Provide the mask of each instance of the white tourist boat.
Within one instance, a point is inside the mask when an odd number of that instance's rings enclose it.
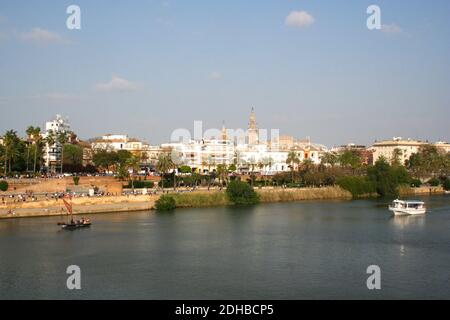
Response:
[[[389,210],[392,211],[396,215],[411,215],[424,214],[426,213],[426,209],[425,204],[423,201],[405,201],[397,199],[392,202],[393,203],[389,206]]]

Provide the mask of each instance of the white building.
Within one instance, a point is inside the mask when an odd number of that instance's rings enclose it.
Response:
[[[162,149],[158,146],[151,146],[147,143],[137,139],[133,138],[129,138],[128,135],[111,134],[107,134],[98,139],[91,142],[91,148],[94,152],[99,149],[111,151],[116,151],[125,150],[130,152],[134,155],[139,158],[141,166],[147,167],[149,165],[155,165],[158,157]]]
[[[266,175],[268,175],[289,170],[289,166],[286,162],[289,151],[271,150],[265,145],[259,145],[248,149],[246,145],[239,145],[236,147],[237,165],[240,171],[245,172],[262,172]]]
[[[375,142],[371,148],[373,151],[373,162],[375,163],[380,157],[384,157],[387,161],[391,162],[395,159],[395,154],[398,153],[400,162],[403,164],[409,159],[411,155],[418,152],[420,148],[428,144],[428,143],[416,140],[406,139],[406,140],[399,137],[395,137],[391,140],[387,140]]]
[[[434,144],[434,146],[435,146],[439,149],[437,150],[441,150],[447,153],[450,153],[450,143],[442,141],[439,141]]]
[[[216,169],[218,165],[224,165],[228,166],[233,163],[234,155],[234,146],[231,140],[224,139],[216,139],[191,140],[187,143],[169,143],[160,145],[162,150],[170,150],[172,160],[179,166],[186,165],[191,167],[194,172],[200,172],[204,173]]]
[[[250,114],[248,131],[243,138],[239,130],[230,134],[224,126],[221,132],[215,137],[199,140],[191,140],[188,142],[174,142],[161,145],[161,149],[171,153],[172,158],[179,166],[184,165],[188,165],[195,171],[203,173],[217,169],[217,165],[222,164],[228,166],[232,164],[236,164],[238,171],[246,173],[251,172],[260,172],[267,175],[290,170],[289,164],[286,163],[287,158],[290,151],[296,152],[300,160],[310,159],[315,164],[320,164],[322,154],[327,151],[326,147],[321,145],[311,143],[310,139],[302,140],[295,140],[291,137],[280,139],[276,138],[269,142],[264,141],[260,136],[260,131],[257,127],[253,108]],[[239,134],[239,136],[233,136],[233,134]]]
[[[126,150],[131,152],[134,151],[139,151],[143,149],[144,143],[136,139],[130,138],[126,135],[115,135],[109,134],[103,136],[99,139],[95,140],[91,143],[92,149],[103,149],[113,151]]]
[[[43,153],[43,159],[44,167],[47,171],[52,172],[58,171],[61,165],[61,144],[59,143],[57,138],[59,133],[63,132],[70,133],[70,125],[67,118],[64,118],[60,115],[56,115],[55,119],[45,123],[45,132],[41,134],[45,142]],[[51,134],[54,138],[54,143],[49,145],[47,139]]]

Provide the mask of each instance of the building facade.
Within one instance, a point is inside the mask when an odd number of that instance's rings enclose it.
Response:
[[[49,172],[57,172],[61,168],[61,164],[62,160],[61,155],[62,147],[58,140],[58,135],[61,133],[70,133],[70,125],[68,119],[64,118],[60,115],[56,115],[55,119],[46,122],[44,127],[46,131],[42,135],[43,140],[45,143],[43,151],[43,166],[44,171]],[[49,136],[53,136],[53,142],[48,141]]]
[[[399,163],[405,164],[412,154],[417,153],[420,149],[422,147],[430,143],[419,141],[420,140],[403,139],[400,137],[395,137],[391,140],[387,140],[375,142],[370,149],[373,151],[373,161],[374,163],[382,157],[384,157],[387,161],[392,162],[398,157]]]

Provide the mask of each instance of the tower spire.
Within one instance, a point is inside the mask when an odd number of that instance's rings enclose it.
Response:
[[[254,107],[252,107],[249,119],[248,136],[248,141],[250,145],[253,145],[258,144],[258,132],[255,114],[254,109]]]
[[[227,133],[225,125],[225,121],[223,119],[222,123],[222,127],[221,136],[222,140],[227,140]]]

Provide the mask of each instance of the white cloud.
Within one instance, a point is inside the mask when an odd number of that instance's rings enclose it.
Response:
[[[111,80],[109,82],[105,83],[99,83],[94,86],[95,91],[102,92],[113,92],[118,91],[122,92],[129,91],[135,91],[139,89],[140,85],[136,83],[130,81],[119,77],[117,76],[113,76]]]
[[[24,32],[19,35],[20,39],[26,42],[41,44],[45,44],[56,43],[65,44],[70,43],[60,35],[57,33],[47,30],[40,28],[33,28],[32,30],[28,32]]]
[[[210,74],[210,78],[213,80],[218,80],[222,78],[222,74],[220,72],[214,71]]]
[[[402,30],[398,25],[394,24],[388,24],[390,25],[383,24],[382,26],[381,24],[381,29],[379,29],[383,32],[391,34],[395,34],[402,33]]]
[[[285,25],[292,27],[297,27],[301,28],[308,27],[313,24],[315,20],[314,17],[307,12],[305,11],[291,11],[285,20]]]

